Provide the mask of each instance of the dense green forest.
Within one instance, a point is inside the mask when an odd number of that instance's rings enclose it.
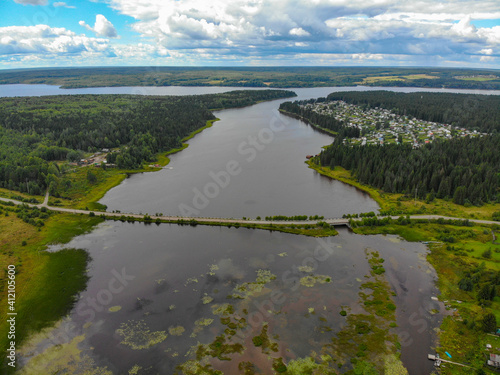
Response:
[[[487,202],[500,201],[500,135],[472,138],[456,138],[444,141],[436,141],[414,150],[410,144],[392,144],[383,146],[373,145],[345,145],[340,137],[319,155],[320,165],[332,167],[339,166],[351,171],[360,182],[393,193],[404,193],[431,201],[436,197],[453,199],[454,203],[480,205]]]
[[[62,177],[65,165],[54,162],[59,160],[77,161],[87,152],[93,152],[106,148],[120,148],[120,152],[108,153],[108,163],[117,164],[119,168],[139,168],[143,162],[153,161],[157,153],[180,147],[182,138],[205,125],[208,120],[215,119],[210,109],[239,107],[265,100],[295,96],[294,92],[279,90],[247,90],[211,95],[185,96],[85,95],[0,98],[0,187],[41,195],[49,187],[55,195],[61,184],[69,183]]]
[[[328,94],[327,100],[342,100],[348,103],[374,108],[379,107],[391,110],[398,115],[410,115],[422,120],[448,124],[468,129],[491,133],[500,132],[500,95],[487,95],[440,93],[427,93],[423,92],[409,93],[398,93],[386,91],[351,91]]]
[[[61,68],[13,69],[0,71],[0,84],[46,84],[59,85],[65,88],[111,86],[214,86],[277,87],[281,88],[331,86],[393,86],[465,88],[472,89],[500,89],[500,70],[434,68],[351,67],[174,67],[97,67],[95,68]]]
[[[301,101],[289,102],[285,102],[280,105],[279,109],[289,114],[292,114],[305,121],[336,133],[342,138],[348,137],[349,138],[356,138],[360,137],[360,129],[356,127],[346,127],[343,121],[338,120],[328,115],[317,113],[311,108],[306,108],[300,105],[311,103],[315,103],[319,101],[324,101],[323,97],[318,99],[313,99]]]

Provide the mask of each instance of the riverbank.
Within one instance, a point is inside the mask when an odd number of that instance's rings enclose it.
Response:
[[[467,207],[456,204],[451,201],[440,199],[434,199],[430,201],[415,200],[413,197],[402,194],[386,193],[370,186],[359,183],[350,171],[338,166],[333,169],[321,166],[311,160],[305,161],[309,167],[322,175],[329,177],[353,186],[366,193],[379,204],[381,213],[391,215],[438,215],[471,219],[491,220],[494,212],[500,211],[500,203],[491,203],[480,206],[471,206]]]

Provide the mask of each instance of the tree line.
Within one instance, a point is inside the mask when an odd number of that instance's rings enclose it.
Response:
[[[361,183],[370,185],[389,193],[403,193],[432,201],[435,197],[453,200],[457,204],[469,204],[480,205],[487,202],[500,201],[499,187],[500,183],[499,173],[500,169],[500,135],[472,138],[456,138],[449,140],[439,140],[416,149],[409,144],[367,145],[344,145],[342,138],[336,138],[333,144],[323,151],[317,159],[321,165],[331,167],[340,166],[350,171]]]
[[[57,160],[77,161],[86,153],[92,153],[105,148],[119,148],[120,152],[108,154],[108,162],[116,164],[121,168],[132,169],[141,167],[143,163],[153,161],[156,154],[181,146],[181,140],[192,132],[205,126],[207,121],[215,118],[210,109],[232,108],[254,104],[259,101],[295,96],[294,92],[281,90],[246,90],[211,95],[173,96],[95,95],[78,95],[0,98],[0,187],[40,195],[48,187],[57,185],[64,168]]]

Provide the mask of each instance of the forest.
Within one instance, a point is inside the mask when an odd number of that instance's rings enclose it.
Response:
[[[78,161],[87,153],[92,153],[103,149],[120,148],[117,152],[108,153],[107,161],[121,168],[130,169],[140,168],[144,162],[155,161],[156,154],[181,146],[181,139],[192,132],[205,126],[207,121],[215,118],[210,110],[215,109],[239,107],[253,104],[259,101],[295,96],[294,92],[279,90],[244,90],[220,94],[189,96],[83,95],[0,98],[0,187],[40,195],[49,187],[54,194],[61,183],[61,178],[67,165],[57,161]]]
[[[374,108],[378,107],[390,110],[397,114],[412,116],[422,120],[446,124],[487,133],[500,133],[500,95],[487,95],[419,92],[411,93],[400,93],[385,91],[350,91],[329,94],[327,100],[342,100],[348,103]]]
[[[318,158],[321,165],[331,167],[340,166],[350,171],[361,183],[370,185],[389,193],[402,193],[431,201],[437,198],[452,199],[454,203],[462,205],[481,205],[488,202],[500,202],[500,174],[500,134],[476,138],[456,138],[449,140],[439,140],[415,149],[410,144],[368,145],[363,146],[344,144],[341,138],[337,137],[333,144],[323,151]]]
[[[500,89],[500,70],[480,69],[424,68],[361,67],[162,67],[95,67],[91,68],[62,68],[12,69],[0,71],[0,84],[42,84],[59,85],[65,88],[116,86],[216,86],[292,88],[309,87],[354,86],[381,86],[453,88],[470,89]]]

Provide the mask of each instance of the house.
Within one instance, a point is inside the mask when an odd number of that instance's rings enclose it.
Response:
[[[490,358],[487,362],[488,365],[493,367],[500,368],[500,355],[496,354],[490,354]]]

